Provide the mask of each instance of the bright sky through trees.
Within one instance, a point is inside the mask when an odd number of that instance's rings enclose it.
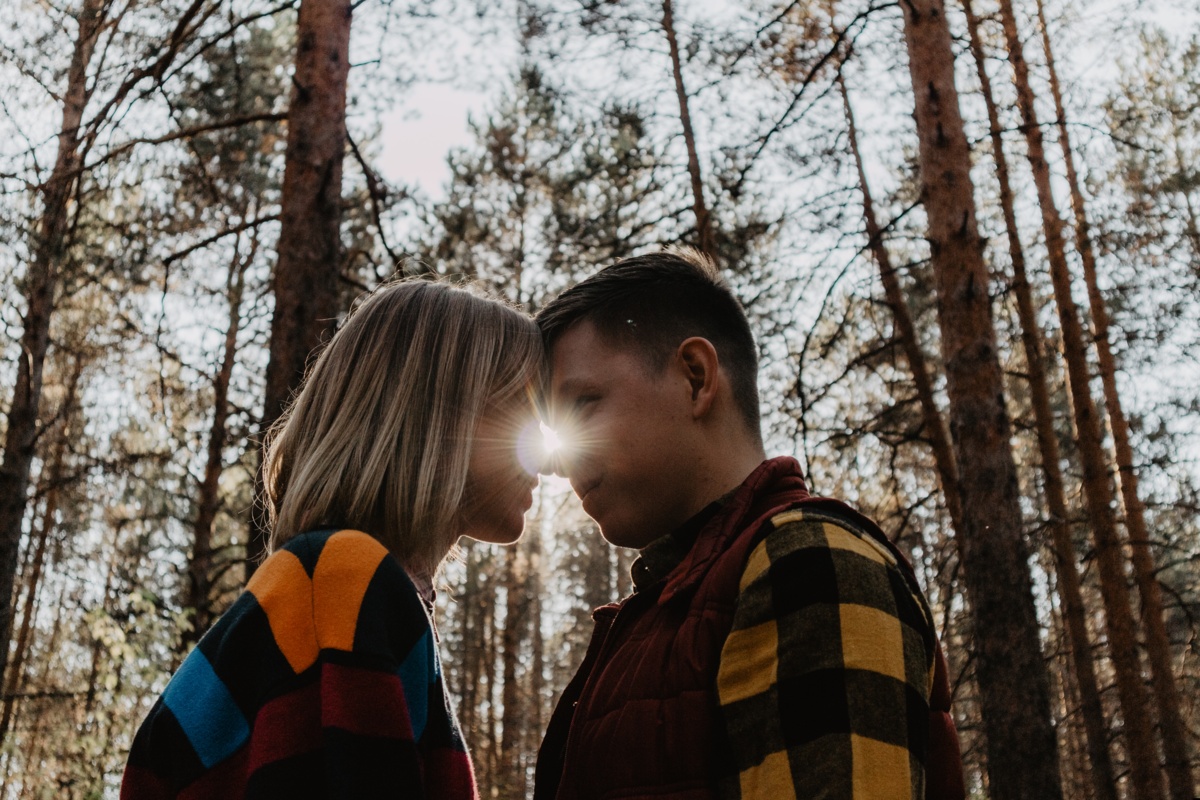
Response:
[[[747,308],[761,348],[760,389],[768,453],[796,455],[816,492],[849,501],[877,520],[913,559],[947,649],[971,789],[982,798],[990,789],[973,607],[927,425],[950,414],[930,247],[902,5],[879,1],[673,0],[673,22],[698,162],[690,166],[660,1],[366,0],[353,7],[345,119],[322,119],[325,131],[346,132],[339,205],[293,238],[327,233],[336,257],[317,264],[337,295],[329,326],[364,292],[400,273],[470,277],[527,311],[614,259],[676,243],[696,244],[696,173],[725,273]],[[227,609],[242,587],[275,311],[283,178],[296,56],[297,0],[168,0],[87,5],[107,16],[96,42],[78,40],[80,0],[15,2],[0,33],[0,430],[28,454],[23,509],[9,529],[14,597],[0,725],[0,796],[113,796],[131,734],[200,630]],[[1185,721],[1200,730],[1200,110],[1200,7],[1189,0],[1044,0],[1117,368],[1114,378],[1128,423]],[[1076,622],[1096,660],[1103,746],[1111,751],[1114,792],[1132,797],[1128,744],[1096,561],[1095,520],[1081,499],[1085,465],[1112,476],[1111,456],[1085,464],[1078,443],[1043,225],[996,0],[973,0],[1014,196],[1012,210],[1024,252],[1064,485],[1066,546],[1052,540],[1049,502],[991,131],[960,0],[945,3],[1000,366],[1021,518],[1065,796],[1084,796],[1093,786],[1058,558],[1077,565],[1084,616]],[[632,554],[606,545],[560,476],[543,476],[525,541],[511,551],[465,541],[438,590],[443,659],[482,782],[503,800],[524,799],[548,710],[584,653],[594,608],[628,593]],[[1112,448],[1083,278],[1035,0],[1012,0],[1046,152],[1105,448]],[[840,88],[845,87],[885,255],[909,315],[912,340],[903,342],[864,223],[863,197]],[[17,373],[44,349],[37,413],[22,416]],[[65,99],[86,95],[80,139],[59,136]],[[531,426],[525,456],[533,467],[553,437]],[[930,390],[919,398],[909,359],[925,359]],[[1112,511],[1125,537],[1123,499],[1112,481]]]

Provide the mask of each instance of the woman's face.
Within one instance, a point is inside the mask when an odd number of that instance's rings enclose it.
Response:
[[[540,443],[541,435],[530,399],[522,393],[515,398],[490,407],[479,422],[472,448],[463,502],[464,510],[462,534],[482,542],[510,545],[521,537],[525,523],[524,515],[532,505],[532,491],[538,484],[536,460],[531,464],[532,470],[523,466],[522,448],[527,446],[533,434]]]

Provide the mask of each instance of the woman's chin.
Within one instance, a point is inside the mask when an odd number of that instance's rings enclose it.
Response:
[[[524,533],[525,527],[524,515],[522,514],[513,519],[507,520],[485,528],[478,528],[466,531],[464,535],[480,542],[501,545],[510,545],[516,543]]]

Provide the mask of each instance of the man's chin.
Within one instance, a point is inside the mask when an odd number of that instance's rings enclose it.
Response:
[[[640,549],[649,544],[642,529],[633,527],[614,520],[607,524],[603,521],[597,520],[602,537],[608,542],[614,546],[633,549]]]

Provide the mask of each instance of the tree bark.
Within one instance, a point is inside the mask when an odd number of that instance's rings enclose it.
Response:
[[[240,329],[245,270],[253,260],[253,252],[244,258],[236,244],[228,272],[226,286],[226,297],[229,315],[221,364],[213,380],[214,414],[209,436],[204,477],[199,489],[196,521],[193,527],[193,546],[188,568],[189,579],[186,606],[192,609],[192,627],[181,639],[182,646],[198,640],[211,624],[212,529],[220,505],[219,482],[223,469],[224,448],[227,439],[228,401],[229,386],[237,352],[237,337]]]
[[[1016,295],[1039,453],[1041,457],[1050,529],[1056,560],[1059,594],[1063,604],[1069,644],[1076,676],[1085,728],[1092,783],[1097,800],[1117,800],[1117,786],[1108,744],[1108,727],[1105,720],[1086,622],[1087,612],[1082,596],[1080,580],[1070,528],[1058,441],[1050,399],[1042,332],[1037,316],[1027,275],[1024,253],[1015,216],[1013,198],[999,117],[986,67],[986,60],[971,0],[963,0],[970,40],[988,116],[993,154],[1013,273],[1013,288]]]
[[[973,618],[983,724],[986,735],[990,795],[997,800],[1062,797],[1056,735],[1051,723],[1049,681],[1041,650],[1010,441],[1011,435],[991,314],[987,271],[983,260],[970,175],[970,153],[961,118],[954,78],[954,58],[944,9],[939,0],[908,0],[903,4],[909,67],[914,91],[920,167],[950,403],[950,424],[959,467],[964,526],[960,549]]]
[[[536,753],[543,736],[543,721],[546,717],[543,706],[545,687],[545,644],[542,632],[542,595],[543,545],[540,532],[531,524],[525,536],[528,541],[529,562],[527,588],[530,603],[531,657],[529,694],[532,706],[528,742],[526,753]]]
[[[3,461],[0,467],[0,674],[7,661],[13,610],[11,602],[24,517],[27,508],[30,471],[35,451],[42,394],[43,371],[59,273],[67,254],[69,220],[68,207],[82,162],[80,130],[84,109],[88,101],[87,72],[107,6],[104,0],[85,0],[77,16],[78,30],[63,99],[63,114],[55,163],[49,179],[42,188],[44,206],[25,281],[26,312],[24,316],[16,383],[7,420]]]
[[[15,697],[22,680],[32,624],[35,617],[35,600],[40,586],[47,544],[55,524],[59,498],[59,486],[68,438],[69,423],[82,370],[82,360],[77,359],[68,383],[62,411],[64,418],[59,424],[59,433],[55,442],[48,472],[46,500],[26,583],[23,611],[12,661],[8,666],[4,688],[3,710],[0,714],[0,744],[6,739],[12,720]]]
[[[679,50],[674,24],[672,0],[663,0],[663,12],[662,25],[667,38],[672,65],[675,89],[680,110],[680,116],[688,157],[688,167],[693,197],[693,205],[700,250],[715,261],[717,257],[715,239],[711,217],[703,193],[703,185],[695,138],[689,112],[688,97],[683,80]]]
[[[1075,224],[1075,242],[1082,261],[1089,301],[1107,414],[1112,432],[1129,544],[1141,602],[1141,614],[1165,757],[1165,768],[1172,800],[1192,800],[1194,788],[1185,726],[1180,709],[1180,700],[1172,665],[1170,641],[1165,628],[1163,603],[1150,545],[1143,504],[1139,498],[1138,482],[1128,428],[1116,382],[1116,367],[1110,344],[1109,319],[1106,304],[1098,286],[1096,264],[1084,199],[1080,186],[1067,127],[1065,111],[1042,0],[1036,0],[1038,19],[1057,118],[1058,138],[1063,155]]]
[[[479,572],[472,541],[468,539],[463,546],[463,557],[465,568],[465,577],[462,594],[458,600],[462,612],[461,635],[461,659],[459,696],[460,700],[460,715],[463,731],[469,745],[474,745],[478,707],[481,640],[479,626],[480,614],[478,610]]]
[[[584,577],[583,603],[590,611],[612,602],[615,596],[614,583],[613,547],[604,540],[596,527],[591,526],[586,534],[586,549],[587,567]]]
[[[1061,220],[1052,191],[1041,131],[1011,0],[1000,0],[1001,17],[1017,92],[1018,105],[1040,207],[1051,276],[1061,329],[1083,472],[1083,488],[1096,546],[1096,557],[1107,620],[1108,637],[1125,726],[1133,795],[1140,800],[1160,800],[1164,795],[1146,689],[1143,680],[1120,540],[1116,527],[1100,422],[1092,394],[1082,327],[1071,291],[1072,280],[1066,259]]]
[[[297,51],[291,101],[288,114],[288,136],[281,204],[281,226],[273,285],[275,303],[262,418],[259,426],[260,444],[302,381],[309,355],[331,335],[337,322],[340,261],[341,184],[345,134],[346,89],[349,65],[348,48],[352,11],[350,0],[302,0],[297,23]],[[265,511],[261,459],[256,478],[256,500],[247,552],[247,580],[265,553],[270,530]]]
[[[949,435],[934,398],[932,381],[925,358],[918,341],[907,303],[883,239],[883,233],[878,223],[858,144],[856,126],[847,90],[840,74],[837,79],[846,115],[848,139],[855,163],[862,200],[864,221],[868,238],[868,246],[878,265],[887,303],[892,312],[894,324],[913,377],[922,411],[925,432],[929,438],[952,526],[958,538],[963,534],[962,508],[958,479],[958,468]]]
[[[486,677],[486,693],[487,707],[484,719],[484,732],[483,763],[486,765],[480,785],[495,785],[498,771],[498,755],[497,726],[500,721],[496,708],[501,700],[497,693],[497,654],[500,648],[499,636],[500,632],[496,622],[496,613],[497,597],[494,579],[497,575],[493,572],[489,581],[486,604],[483,608],[484,616],[484,626],[483,673]]]
[[[519,547],[511,547],[506,552],[505,567],[506,613],[502,639],[502,679],[501,694],[502,710],[500,751],[497,766],[499,774],[495,783],[503,800],[516,800],[527,795],[521,760],[522,721],[527,715],[517,674],[522,644],[525,640],[528,626],[528,597],[526,593],[527,563]]]

